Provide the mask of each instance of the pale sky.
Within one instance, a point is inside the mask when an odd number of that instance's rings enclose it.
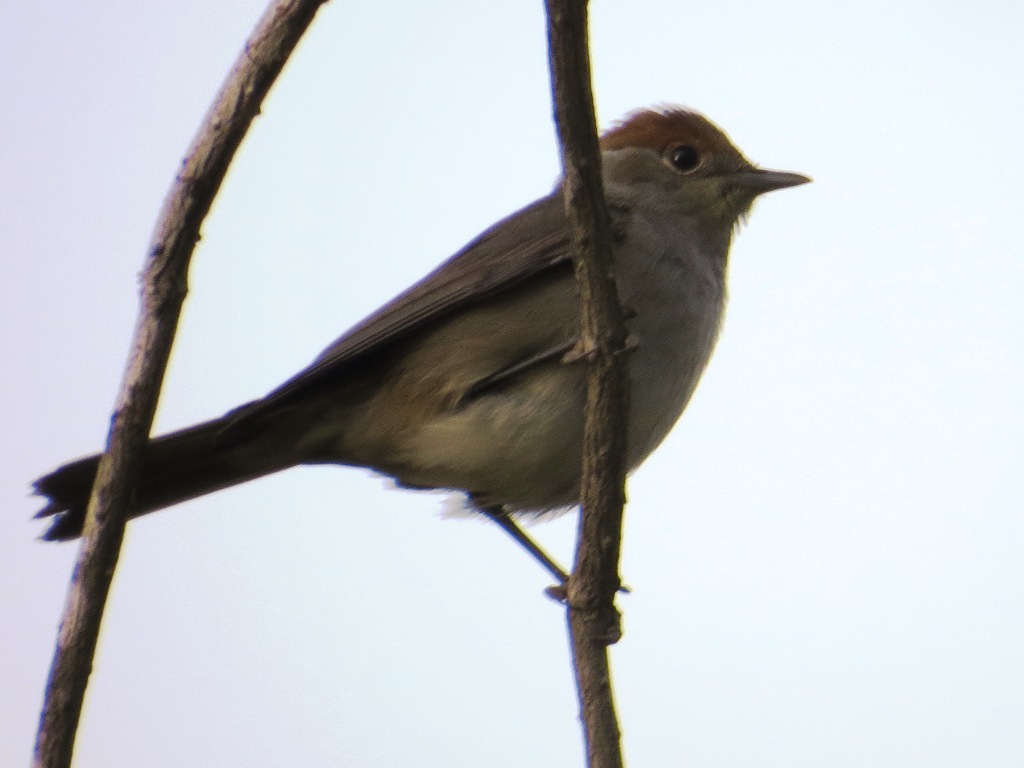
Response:
[[[1013,2],[707,3],[596,0],[592,10],[594,88],[603,127],[637,107],[676,102],[705,112],[757,163],[814,176],[815,183],[762,199],[732,250],[730,308],[716,357],[679,426],[630,483],[621,572],[635,592],[620,599],[626,635],[612,653],[626,757],[632,766],[1015,767],[1024,761],[1024,308],[1023,7]],[[549,577],[487,523],[441,519],[442,496],[396,490],[363,470],[323,468],[293,470],[155,514],[129,526],[76,747],[76,768],[215,766],[582,766],[582,751],[562,610],[541,595]],[[275,387],[346,329],[504,215],[549,191],[559,172],[547,77],[542,3],[329,3],[270,95],[206,224],[156,426],[161,432],[215,416]],[[162,198],[205,109],[263,7],[261,1],[57,3],[0,6],[0,226],[4,436],[0,442],[0,766],[27,765],[75,546],[38,543],[30,480],[103,444],[136,312],[137,276]],[[564,563],[570,561],[575,514],[531,529]]]

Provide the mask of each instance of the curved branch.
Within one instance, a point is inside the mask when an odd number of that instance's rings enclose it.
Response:
[[[154,234],[142,282],[142,304],[136,326],[132,349],[113,415],[105,454],[100,463],[90,502],[82,544],[74,570],[47,685],[34,754],[35,768],[66,768],[70,765],[75,737],[106,600],[123,538],[127,501],[131,497],[140,452],[148,438],[181,309],[187,290],[187,271],[201,225],[224,178],[229,165],[269,89],[324,0],[276,0],[264,13],[203,121],[166,200]]]

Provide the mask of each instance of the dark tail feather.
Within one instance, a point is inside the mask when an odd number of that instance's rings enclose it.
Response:
[[[248,434],[241,436],[226,428],[231,415],[155,439],[145,449],[138,483],[128,516],[135,517],[193,498],[287,468],[297,463],[285,441],[261,439],[261,435]],[[36,514],[36,518],[53,517],[53,522],[42,538],[49,541],[69,540],[81,536],[87,506],[97,470],[99,455],[93,455],[67,464],[34,482],[36,493],[47,498],[47,505]]]

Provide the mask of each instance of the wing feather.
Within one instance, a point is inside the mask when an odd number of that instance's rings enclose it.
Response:
[[[537,274],[571,259],[571,244],[560,189],[535,202],[494,225],[418,283],[356,325],[324,350],[312,364],[258,402],[261,408],[288,400],[297,393],[332,379],[357,360],[394,342],[459,308],[508,289]]]

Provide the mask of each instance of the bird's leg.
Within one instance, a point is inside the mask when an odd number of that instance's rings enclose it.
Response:
[[[557,579],[560,585],[564,585],[567,581],[568,577],[567,573],[552,560],[515,522],[508,513],[501,506],[488,506],[480,505],[476,508],[493,521],[533,556],[535,560]]]

